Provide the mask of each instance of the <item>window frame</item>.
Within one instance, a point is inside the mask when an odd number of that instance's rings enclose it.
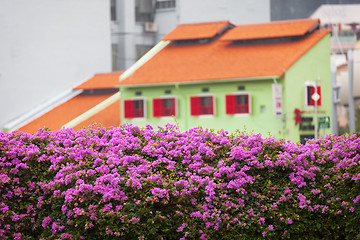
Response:
[[[175,9],[176,7],[176,0],[156,0],[155,5],[155,9],[158,11],[164,10]],[[164,5],[169,5],[167,6]]]
[[[128,99],[124,100],[123,106],[124,112],[124,119],[128,119],[139,120],[146,119],[147,117],[147,107],[146,98],[144,97],[135,97]],[[127,109],[126,105],[126,101],[131,101],[133,102],[138,100],[143,100],[143,116],[141,117],[134,117],[133,115],[130,117],[126,117],[126,113]],[[132,111],[134,112],[134,107]]]
[[[252,114],[252,107],[251,94],[248,92],[233,92],[235,93],[225,95],[225,107],[226,115],[243,116],[248,116]],[[248,101],[247,105],[248,109],[248,112],[244,113],[236,112],[236,105],[246,105],[244,104],[237,104],[236,101],[236,97],[238,96],[248,96]],[[229,106],[228,100],[230,100],[230,97],[235,97],[234,104],[235,104],[234,109],[234,111],[231,110]]]
[[[314,108],[315,106],[315,102],[316,101],[312,100],[311,96],[309,96],[309,92],[308,88],[310,87],[314,89],[315,89],[315,83],[310,82],[306,82],[304,85],[303,92],[303,97],[304,107],[309,108]],[[321,86],[319,85],[317,85],[317,92],[320,96],[320,98],[317,102],[317,107],[321,107],[322,105],[322,101]],[[313,93],[315,92],[314,90]],[[310,98],[310,103],[309,101]]]
[[[208,117],[215,116],[216,114],[216,99],[214,94],[211,94],[206,93],[202,94],[199,94],[194,96],[190,96],[190,116],[201,117]],[[205,114],[201,113],[201,98],[203,97],[211,97],[212,99],[212,113],[210,114]],[[198,98],[200,103],[199,105],[199,109],[195,111],[194,109],[193,111],[193,104],[198,104],[193,102],[198,100],[191,100],[194,99]]]
[[[155,118],[168,118],[177,117],[178,115],[178,105],[177,101],[178,101],[177,97],[173,95],[168,95],[164,96],[160,96],[159,98],[153,98],[152,105],[152,110],[154,119]],[[174,104],[173,108],[174,110],[174,114],[172,115],[164,115],[158,116],[160,115],[155,114],[155,101],[158,100],[163,100],[166,99],[172,99],[174,100]],[[164,108],[164,106],[162,104],[161,109],[162,111]],[[161,103],[163,104],[163,102]]]
[[[135,14],[135,21],[136,23],[153,22],[154,20],[154,12],[153,10],[155,6],[154,7],[152,0],[151,3],[148,2],[148,4],[152,4],[151,5],[151,9],[147,9],[149,10],[149,12],[145,12],[141,11],[141,8],[145,8],[148,7],[143,1],[147,2],[146,1],[147,0],[135,0],[135,10],[134,8]],[[142,7],[141,4],[144,4]]]
[[[110,0],[110,19],[112,22],[116,22],[117,20],[117,11],[116,13],[117,7],[116,0]]]

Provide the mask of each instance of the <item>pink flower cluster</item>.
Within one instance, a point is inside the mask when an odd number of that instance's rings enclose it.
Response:
[[[254,134],[230,134],[225,131],[216,132],[200,128],[191,129],[182,133],[174,126],[168,125],[155,131],[150,125],[142,129],[132,125],[123,125],[117,128],[90,127],[76,132],[68,128],[56,132],[40,130],[34,135],[23,133],[0,133],[0,238],[75,239],[99,238],[152,239],[187,239],[249,239],[258,238],[279,239],[291,237],[295,240],[299,233],[308,231],[309,236],[322,238],[321,228],[332,228],[331,236],[341,236],[347,231],[347,237],[360,230],[357,223],[360,219],[358,212],[360,201],[360,135],[331,136],[321,139],[308,141],[305,145],[267,138]],[[322,224],[317,226],[314,221]]]

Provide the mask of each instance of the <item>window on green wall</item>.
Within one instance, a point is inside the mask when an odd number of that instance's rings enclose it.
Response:
[[[176,98],[172,97],[168,97],[164,98],[157,98],[153,99],[153,117],[161,117],[176,116]]]
[[[144,118],[145,116],[145,99],[143,98],[133,98],[135,99],[128,100],[124,100],[124,117],[127,118]]]
[[[191,114],[192,116],[207,115],[213,115],[215,114],[215,110],[214,105],[215,107],[214,100],[214,96],[208,95],[204,96],[194,96],[190,98],[191,110]]]
[[[311,106],[315,106],[315,99],[314,101],[313,96],[315,93],[315,86],[310,84],[306,84],[305,86],[304,93],[305,106],[307,107]],[[319,86],[316,87],[316,92],[319,96],[319,98],[317,102],[317,106],[321,106],[321,87]]]
[[[226,95],[226,113],[229,114],[250,114],[251,110],[251,97],[249,93],[240,93],[238,94]]]

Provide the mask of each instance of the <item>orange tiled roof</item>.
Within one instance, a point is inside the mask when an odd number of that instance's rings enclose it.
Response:
[[[301,19],[297,20],[290,20],[273,22],[262,24],[257,24],[237,26],[226,34],[220,39],[225,40],[231,40],[229,41],[238,40],[246,40],[251,39],[270,38],[282,37],[297,36],[302,36],[310,30],[317,27],[320,23],[319,19]]]
[[[210,80],[249,78],[254,78],[274,76],[280,77],[304,54],[308,51],[325,36],[328,34],[328,30],[317,30],[297,40],[281,41],[277,42],[269,41],[261,43],[262,40],[254,42],[233,43],[233,42],[218,40],[209,43],[201,44],[179,44],[172,42],[153,57],[128,77],[119,83],[122,85],[140,85],[163,84]],[[301,29],[309,28],[310,25],[308,20],[287,21],[288,24],[281,27],[288,31],[294,27],[294,23]],[[252,31],[257,32],[260,24],[248,26],[247,31]],[[273,25],[278,32],[279,23],[274,22]],[[227,31],[229,35],[235,29]],[[273,26],[267,23],[263,26]]]
[[[124,72],[122,71],[118,71],[116,72],[106,73],[102,73],[96,74],[90,79],[76,87],[73,89],[108,89],[113,88],[117,85],[119,84],[119,76]]]
[[[78,130],[82,128],[82,127],[86,127],[94,123],[98,123],[100,125],[104,127],[112,127],[110,126],[116,127],[120,125],[120,100],[115,102],[106,108],[96,114],[90,118],[82,122],[74,127],[74,130]]]
[[[67,123],[85,112],[114,94],[109,92],[108,94],[96,95],[91,95],[81,94],[58,106],[26,125],[20,128],[19,131],[31,133],[35,133],[39,128],[43,128],[45,127],[55,131],[60,129],[63,125]],[[82,126],[86,126],[87,123],[91,124],[95,121],[101,123],[104,127],[114,126],[118,126],[120,122],[120,107],[116,109],[116,102],[107,108],[103,110],[105,114],[99,113],[75,127],[75,129],[79,129]]]
[[[203,23],[191,24],[184,24],[178,25],[175,29],[165,36],[162,40],[187,40],[196,39],[211,38],[215,36],[215,35],[229,26],[234,26],[228,21],[222,21],[218,22]]]

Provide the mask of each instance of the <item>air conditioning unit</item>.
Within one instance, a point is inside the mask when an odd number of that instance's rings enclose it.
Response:
[[[155,32],[157,31],[157,27],[155,23],[153,22],[145,22],[144,27],[146,32]]]

